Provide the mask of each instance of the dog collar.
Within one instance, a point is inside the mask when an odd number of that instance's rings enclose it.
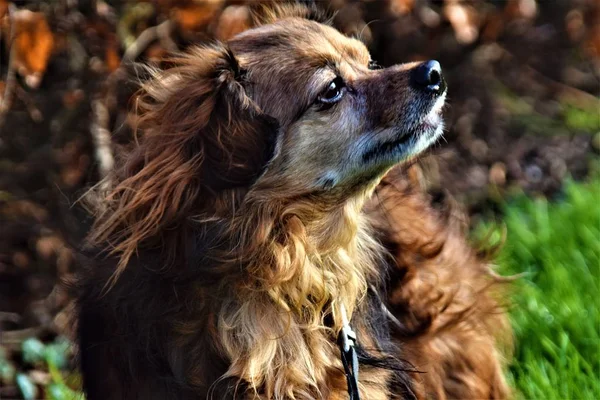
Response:
[[[359,369],[358,358],[356,350],[357,338],[356,334],[351,327],[346,312],[345,306],[342,304],[340,308],[342,318],[343,326],[339,334],[337,342],[340,349],[341,359],[344,369],[347,381],[348,391],[350,400],[360,400],[360,396],[358,388],[358,375]]]

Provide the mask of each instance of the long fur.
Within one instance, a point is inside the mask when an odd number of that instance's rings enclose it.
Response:
[[[118,161],[108,193],[104,194],[89,241],[89,265],[82,277],[79,304],[79,333],[83,376],[88,399],[241,398],[288,399],[342,399],[348,394],[335,339],[343,324],[339,310],[343,303],[359,336],[361,363],[361,390],[365,399],[412,398],[502,398],[508,394],[502,376],[497,339],[506,332],[505,318],[498,307],[496,285],[485,261],[478,259],[465,242],[463,230],[457,229],[454,215],[443,220],[400,169],[394,170],[376,190],[375,182],[342,200],[326,191],[308,194],[281,185],[277,175],[269,175],[279,123],[261,110],[245,93],[245,73],[228,47],[217,44],[171,60],[172,69],[155,71],[138,96],[140,141]],[[389,309],[397,321],[390,324]]]
[[[413,387],[419,398],[449,399],[454,398],[505,398],[510,394],[501,369],[511,352],[512,344],[509,323],[503,308],[508,301],[502,299],[507,291],[506,285],[511,279],[498,277],[489,261],[476,253],[466,241],[468,223],[463,213],[449,199],[438,209],[431,206],[431,201],[420,188],[418,167],[414,166],[407,169],[398,168],[383,179],[365,210],[376,229],[377,235],[393,257],[394,268],[390,274],[387,304],[401,325],[393,325],[393,336],[402,346],[406,359],[424,373],[414,376]]]

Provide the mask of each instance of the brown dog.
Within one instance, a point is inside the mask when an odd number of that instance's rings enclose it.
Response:
[[[506,332],[505,318],[493,298],[494,276],[465,243],[463,231],[453,215],[443,217],[413,185],[402,170],[391,168],[423,151],[441,135],[446,87],[439,64],[433,61],[374,70],[366,46],[328,26],[302,18],[305,9],[275,10],[265,24],[240,34],[227,43],[197,49],[172,61],[172,68],[154,72],[138,100],[142,136],[134,150],[120,161],[90,239],[100,250],[83,276],[79,307],[79,332],[81,364],[88,399],[162,399],[247,398],[276,399],[346,399],[352,378],[347,383],[336,339],[345,324],[346,312],[358,337],[359,388],[362,399],[447,398],[501,398],[507,396],[496,339]]]

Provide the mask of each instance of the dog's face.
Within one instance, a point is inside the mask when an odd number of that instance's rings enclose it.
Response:
[[[421,152],[441,135],[443,128],[441,112],[445,100],[446,88],[438,62],[404,64],[384,69],[374,69],[368,50],[361,42],[344,36],[331,27],[301,18],[288,18],[275,23],[244,32],[232,40],[229,45],[245,74],[242,84],[247,94],[263,112],[274,118],[279,124],[274,155],[269,164],[266,176],[276,177],[278,184],[302,191],[346,190],[374,180],[395,164]]]

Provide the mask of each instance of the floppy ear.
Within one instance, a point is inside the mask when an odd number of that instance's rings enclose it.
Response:
[[[231,51],[221,44],[207,48],[196,48],[187,55],[170,60],[171,68],[163,71],[152,71],[152,79],[143,85],[137,103],[141,136],[133,152],[126,154],[116,171],[114,188],[105,198],[104,211],[97,219],[89,240],[95,245],[108,241],[115,244],[111,252],[120,255],[119,269],[123,268],[140,243],[152,238],[160,238],[165,231],[184,220],[214,206],[220,193],[233,189],[249,187],[262,172],[273,154],[277,129],[276,121],[262,113],[246,94],[242,84],[243,73]]]
[[[207,48],[195,48],[187,55],[171,60],[176,66],[154,74],[154,79],[144,86],[138,104],[141,115],[141,127],[144,132],[146,143],[139,148],[156,153],[164,149],[171,154],[177,147],[186,161],[191,161],[198,173],[197,177],[205,190],[219,190],[250,185],[260,174],[272,155],[277,127],[276,120],[263,114],[247,95],[242,84],[244,74],[230,50],[222,46]]]

